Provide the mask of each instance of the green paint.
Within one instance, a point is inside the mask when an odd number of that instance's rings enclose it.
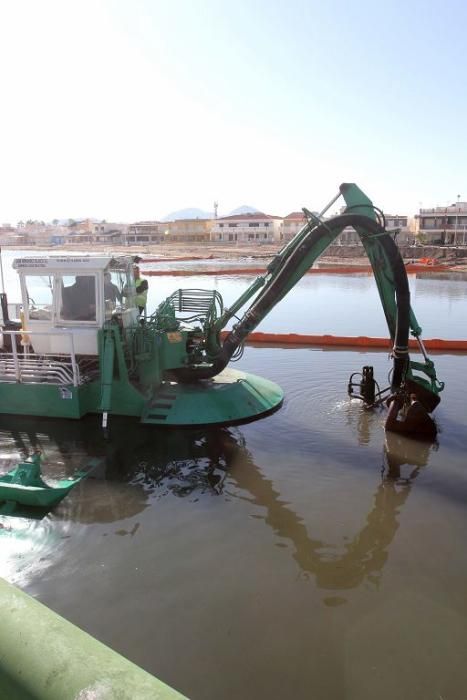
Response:
[[[0,629],[0,698],[7,700],[101,700],[173,700],[185,697],[154,677],[5,581],[0,578],[0,608],[2,612],[2,623]]]
[[[279,386],[268,380],[255,375],[243,373],[235,370],[228,369],[211,379],[191,384],[163,384],[159,395],[145,405],[142,423],[177,426],[228,423],[238,422],[257,417],[278,407],[283,399],[283,393]]]
[[[55,506],[68,494],[71,489],[85,477],[86,473],[79,473],[75,478],[61,480],[52,486],[45,483],[41,477],[41,459],[39,454],[34,454],[5,475],[0,477],[0,503],[6,503],[8,513],[12,510],[11,504],[47,508],[51,508]]]

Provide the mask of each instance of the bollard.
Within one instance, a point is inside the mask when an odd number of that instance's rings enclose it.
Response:
[[[181,700],[184,696],[109,648],[15,587],[0,578],[0,699],[6,700]]]

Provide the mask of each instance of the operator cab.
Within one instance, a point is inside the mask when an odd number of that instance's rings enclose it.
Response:
[[[98,355],[98,331],[105,323],[115,317],[125,328],[137,322],[138,314],[135,303],[135,291],[131,257],[118,257],[64,256],[60,257],[43,257],[14,259],[13,267],[19,273],[23,308],[23,325],[24,335],[36,354],[59,354],[72,352],[78,355]]]

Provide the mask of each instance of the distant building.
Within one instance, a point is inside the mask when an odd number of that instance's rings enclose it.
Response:
[[[234,243],[251,243],[266,244],[280,241],[281,233],[280,226],[282,221],[281,217],[268,215],[260,212],[250,213],[227,216],[214,220],[211,232],[211,242],[236,244]]]
[[[411,218],[405,215],[395,215],[385,214],[386,224],[386,228],[390,230],[399,229],[399,232],[396,237],[396,241],[399,246],[403,245],[406,246],[415,244],[415,237],[413,221],[413,217]]]
[[[421,208],[418,214],[415,218],[417,235],[421,242],[428,244],[449,245],[467,245],[467,202],[458,202],[447,207]]]
[[[70,220],[69,224],[70,230],[74,229],[79,230],[82,234],[86,233],[90,234],[99,230],[98,226],[103,225],[98,220],[89,218],[85,218],[87,219]]]
[[[86,244],[93,245],[121,245],[125,244],[128,227],[126,224],[107,222],[95,222],[88,219],[81,222],[75,222],[69,228],[69,232],[65,238],[65,245],[69,246]]]
[[[62,226],[57,226],[43,222],[35,221],[29,221],[25,223],[20,221],[16,228],[9,226],[7,230],[0,226],[0,240],[3,245],[14,244],[34,245],[47,246],[51,244],[55,244],[54,237],[60,236],[63,240],[69,228]],[[8,230],[8,240],[5,239],[4,235]]]
[[[389,230],[400,229],[397,238],[398,245],[407,245],[413,243],[414,239],[413,233],[410,229],[409,221],[407,216],[397,215],[386,215],[386,225]],[[292,212],[284,218],[280,226],[281,238],[285,243],[289,242],[306,223],[306,218],[303,212]],[[338,245],[361,245],[361,239],[352,227],[348,226],[343,231],[337,238],[335,242]],[[346,207],[343,207],[339,213],[344,213]]]
[[[280,237],[285,243],[289,242],[304,225],[307,221],[303,212],[292,212],[283,219],[280,225]]]
[[[65,234],[61,234],[55,233],[51,235],[50,240],[50,244],[54,246],[64,245],[65,241]]]
[[[28,235],[21,230],[13,227],[9,224],[2,224],[0,227],[0,245],[9,245],[28,244]]]
[[[177,242],[193,242],[208,243],[210,240],[212,227],[216,220],[209,219],[179,219],[164,224],[168,233],[165,239],[168,243]]]
[[[93,235],[95,244],[104,243],[108,243],[109,240],[116,244],[118,243],[122,244],[125,242],[125,238],[127,234],[128,226],[127,224],[108,222],[101,222],[103,223],[93,225]]]
[[[117,236],[123,237],[127,232],[128,228],[127,224],[108,222],[102,222],[100,223],[94,223],[92,227],[92,232],[96,241],[102,240],[104,243],[105,238],[111,234]]]
[[[399,215],[385,214],[386,229],[390,232],[399,229],[396,237],[396,241],[399,246],[404,245],[410,245],[414,243],[415,239],[414,233],[411,228],[409,217],[405,215]],[[336,240],[336,244],[341,245],[362,245],[361,239],[352,226],[348,226],[341,233]],[[346,211],[344,206],[340,213]]]
[[[128,244],[136,244],[163,243],[169,229],[167,222],[149,221],[141,221],[129,225],[126,239]]]

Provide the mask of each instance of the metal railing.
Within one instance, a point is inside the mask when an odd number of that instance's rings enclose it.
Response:
[[[421,208],[418,215],[434,214],[441,215],[448,215],[452,216],[458,214],[465,214],[467,211],[467,206],[463,203],[459,203],[459,206],[455,205],[446,207],[430,208]]]
[[[445,230],[450,231],[456,231],[461,234],[467,226],[467,222],[462,221],[457,222],[459,224],[453,223],[441,223],[441,222],[434,224],[427,224],[423,222],[420,222],[420,230],[437,230],[441,231]]]
[[[204,318],[215,318],[223,312],[223,305],[222,298],[218,292],[214,290],[194,289],[178,289],[165,301],[172,306],[177,317],[186,321],[192,321]]]
[[[37,383],[44,383],[60,385],[72,385],[76,387],[82,383],[79,366],[75,356],[73,333],[71,332],[18,330],[20,331],[2,330],[3,336],[10,336],[11,352],[7,351],[0,353],[0,382]],[[63,355],[48,353],[36,354],[28,351],[32,344],[30,340],[30,336],[58,336],[62,339],[67,336],[69,343],[69,354]],[[23,347],[23,353],[17,348],[17,335],[22,338],[21,343]]]

